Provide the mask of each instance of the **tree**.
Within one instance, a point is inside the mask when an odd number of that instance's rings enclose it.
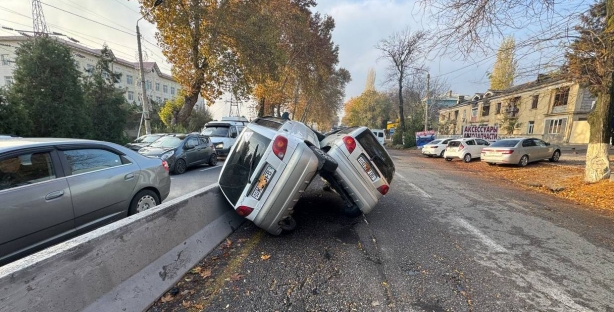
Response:
[[[392,100],[384,93],[378,92],[374,90],[365,90],[360,96],[350,99],[345,105],[345,115],[343,119],[343,124],[350,126],[365,126],[374,129],[379,129],[386,128],[387,121],[390,119],[390,114],[392,110]]]
[[[407,27],[404,31],[398,32],[393,34],[388,38],[381,41],[376,46],[382,53],[382,58],[386,59],[389,63],[388,71],[389,75],[387,81],[390,82],[395,81],[398,87],[399,111],[400,127],[401,133],[405,132],[405,125],[403,105],[403,87],[405,79],[417,69],[423,70],[418,66],[417,62],[425,56],[424,45],[426,42],[426,33],[422,31],[413,32]]]
[[[161,120],[168,129],[172,129],[176,125],[179,114],[181,110],[184,105],[185,98],[180,95],[173,99],[166,101],[160,110],[158,114]]]
[[[8,92],[4,88],[0,88],[0,121],[0,134],[9,134],[23,136],[29,136],[31,129],[31,122],[28,117],[26,108],[20,103],[9,102],[7,94]]]
[[[128,117],[128,104],[124,96],[125,90],[116,87],[115,83],[121,80],[121,75],[114,72],[111,67],[112,63],[115,61],[115,57],[105,44],[101,51],[101,55],[95,67],[84,80],[85,99],[90,111],[89,110],[90,119],[92,123],[91,133],[90,137],[93,139],[118,143],[122,143],[126,140],[124,132]]]
[[[517,67],[517,62],[514,57],[515,49],[515,42],[513,37],[507,37],[502,42],[497,53],[492,73],[489,75],[490,83],[490,90],[503,90],[513,86],[513,83]]]
[[[502,0],[498,1],[482,0],[420,0],[427,6],[435,9],[435,18],[442,27],[439,31],[439,42],[444,46],[453,44],[466,55],[475,49],[484,51],[488,49],[487,41],[495,35],[524,28],[533,23],[542,23],[541,27],[546,30],[525,40],[524,44],[542,42],[571,37],[564,24],[585,11],[584,6],[572,6],[577,10],[556,14],[555,8],[565,5],[548,0]],[[589,58],[600,58],[601,70],[601,79],[594,81],[591,89],[597,97],[595,108],[589,117],[590,133],[585,172],[585,181],[591,183],[606,179],[610,176],[609,159],[609,143],[611,136],[611,117],[613,113],[612,96],[614,96],[614,40],[610,37],[614,31],[614,0],[606,0],[602,19],[593,19],[602,24],[603,33],[590,33],[589,29],[595,25],[581,20],[580,39],[576,41],[577,48],[584,42],[595,40],[600,42],[600,50],[589,50]],[[588,55],[580,49],[575,53],[581,60]],[[586,29],[589,33],[582,33],[582,28]],[[589,20],[593,20],[588,12]],[[575,61],[570,59],[570,64]]]
[[[14,82],[9,91],[8,100],[11,105],[26,109],[28,118],[33,123],[29,135],[45,137],[72,137],[81,138],[88,137],[91,123],[88,112],[88,107],[84,103],[84,96],[80,80],[80,73],[77,62],[73,59],[71,50],[54,39],[46,37],[38,37],[21,44],[16,50],[15,70],[13,74]]]
[[[366,83],[365,87],[365,91],[375,91],[375,82],[376,74],[374,69],[372,68],[370,68],[367,75]]]

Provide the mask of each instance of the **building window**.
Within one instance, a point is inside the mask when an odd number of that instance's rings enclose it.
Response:
[[[133,76],[129,75],[126,75],[126,83],[129,85],[133,85]]]
[[[528,124],[528,128],[527,133],[529,134],[533,134],[534,132],[534,121],[529,121]]]
[[[12,76],[6,76],[4,77],[5,83],[5,84],[8,88],[9,87],[13,84],[13,80]]]
[[[152,85],[151,81],[146,81],[146,88],[147,90],[151,90]]]
[[[496,105],[496,109],[495,114],[500,114],[501,112],[501,103],[497,103]]]
[[[134,92],[132,91],[128,91],[127,94],[128,100],[133,101],[134,99]]]
[[[160,97],[156,97],[156,101],[157,103],[161,103],[162,102],[162,98]]]
[[[171,89],[171,95],[174,95],[175,93],[175,88],[173,87],[169,88]]]
[[[531,109],[537,109],[539,99],[539,95],[534,95],[532,98],[532,102]],[[530,133],[532,133],[531,131]]]
[[[563,129],[564,119],[553,119],[549,120],[545,120],[545,129],[547,134],[560,134]]]
[[[168,86],[167,85],[163,85],[163,91],[164,93],[168,93]]]
[[[8,56],[10,55],[6,54],[3,54],[1,55],[0,56],[0,60],[2,65],[9,65],[9,60]]]
[[[90,73],[91,75],[93,72],[94,66],[90,64],[87,64],[86,67],[86,72]]]
[[[160,91],[160,83],[156,82],[155,85],[155,89],[156,91]]]
[[[568,87],[560,87],[562,88],[557,88],[556,91],[554,102],[554,106],[563,106],[567,105],[570,88]]]
[[[489,116],[490,112],[490,105],[485,105],[487,106],[483,106],[482,111],[482,117],[484,117]]]

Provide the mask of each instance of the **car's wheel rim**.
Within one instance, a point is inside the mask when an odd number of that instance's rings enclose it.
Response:
[[[216,165],[217,163],[217,157],[215,154],[211,156],[211,163],[212,165]]]
[[[444,152],[443,150],[440,154],[440,157],[444,157]]]
[[[183,173],[185,170],[185,163],[183,161],[179,161],[177,164],[177,172],[179,173]]]
[[[144,195],[146,196],[141,197],[138,202],[137,205],[137,212],[141,212],[153,207],[156,206],[156,202],[154,198],[153,197],[149,195]]]
[[[525,156],[523,156],[521,160],[521,164],[522,166],[526,166],[528,162],[528,158]]]
[[[465,162],[469,162],[471,159],[470,155],[466,155],[465,158]]]
[[[555,152],[553,158],[554,161],[558,161],[560,157],[560,153],[559,152]]]

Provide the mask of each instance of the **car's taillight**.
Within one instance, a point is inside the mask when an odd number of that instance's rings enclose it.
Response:
[[[245,217],[249,215],[253,210],[253,208],[246,206],[239,206],[236,210],[236,211],[240,216]]]
[[[167,173],[168,171],[169,173],[169,166],[167,161],[163,160],[162,161],[162,165]]]
[[[356,146],[356,142],[354,138],[350,136],[345,136],[343,139],[343,141],[347,149],[350,154],[355,150]]]
[[[429,146],[432,148],[437,148],[439,146]]]
[[[287,138],[283,136],[277,136],[274,141],[272,149],[274,154],[282,161],[286,153],[288,142]]]
[[[382,195],[386,195],[389,190],[389,186],[387,185],[383,185],[377,188],[377,189]]]
[[[458,151],[459,149],[459,151],[464,149],[464,145],[461,144],[459,147]]]
[[[511,154],[515,151],[513,150],[497,150],[497,152],[500,152],[502,154]]]
[[[483,154],[489,151],[492,151],[489,149],[484,149],[480,152]]]

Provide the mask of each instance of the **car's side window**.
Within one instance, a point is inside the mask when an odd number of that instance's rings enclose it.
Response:
[[[522,142],[522,146],[524,147],[528,147],[535,146],[535,144],[533,140],[531,139],[527,139]]]
[[[443,144],[447,144],[450,140],[445,140],[441,143]]]
[[[53,179],[56,177],[50,153],[46,152],[44,153],[31,153],[0,159],[0,190],[3,190],[25,185],[41,182]]]
[[[200,145],[207,145],[208,143],[208,139],[204,137],[200,137],[199,139],[200,143]]]
[[[537,139],[535,139],[533,140],[536,145],[542,147],[543,147],[547,146],[545,142],[541,140]]]
[[[481,139],[477,139],[476,141],[478,145],[488,145],[490,144],[486,141]]]
[[[189,138],[185,145],[187,147],[195,147],[200,144],[199,143],[199,142],[197,138]]]
[[[76,150],[68,150],[63,152],[67,160],[73,175],[83,173],[119,166],[123,164],[121,156],[110,151],[99,149],[80,149]]]
[[[474,140],[470,140],[466,141],[466,144],[469,145],[476,145]]]

